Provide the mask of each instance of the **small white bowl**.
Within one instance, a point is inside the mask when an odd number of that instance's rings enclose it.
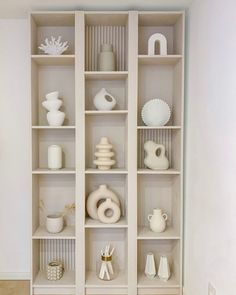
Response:
[[[58,108],[60,108],[62,104],[62,100],[56,99],[54,100],[46,100],[42,102],[43,107],[49,111],[56,111],[60,109]]]
[[[54,100],[59,98],[59,92],[57,91],[53,91],[55,92],[51,92],[47,94],[46,95],[46,99],[49,100]]]

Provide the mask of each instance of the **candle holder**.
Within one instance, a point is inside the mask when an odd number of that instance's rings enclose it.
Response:
[[[105,251],[101,251],[101,255],[100,258],[97,262],[96,267],[96,271],[98,278],[102,280],[107,281],[113,280],[116,276],[117,275],[116,268],[114,265],[113,257],[112,255],[114,251],[114,247],[111,251],[109,251],[110,247],[109,244],[107,247],[106,245]]]

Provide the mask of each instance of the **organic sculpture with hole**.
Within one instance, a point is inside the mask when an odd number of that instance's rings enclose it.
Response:
[[[165,170],[169,168],[169,162],[166,156],[165,155],[165,146],[161,144],[156,144],[155,142],[151,141],[147,141],[144,145],[144,149],[146,153],[146,155],[144,159],[144,164],[149,168],[153,170]]]
[[[160,51],[159,55],[167,55],[167,41],[166,37],[162,34],[159,33],[155,33],[149,38],[148,43],[148,55],[155,55],[155,45],[157,41],[159,44]]]

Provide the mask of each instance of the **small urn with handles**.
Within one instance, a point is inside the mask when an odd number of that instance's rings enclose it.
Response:
[[[150,228],[153,232],[160,233],[165,231],[166,227],[166,222],[168,218],[168,215],[166,213],[162,213],[162,210],[158,208],[154,209],[153,210],[153,214],[148,215],[148,220],[150,224]]]

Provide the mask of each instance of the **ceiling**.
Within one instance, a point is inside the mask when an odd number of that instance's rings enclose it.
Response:
[[[154,10],[161,9],[165,10],[172,9],[183,9],[188,7],[193,0],[0,0],[0,18],[23,18],[27,17],[27,13],[32,10],[135,10],[133,9],[142,10]]]

